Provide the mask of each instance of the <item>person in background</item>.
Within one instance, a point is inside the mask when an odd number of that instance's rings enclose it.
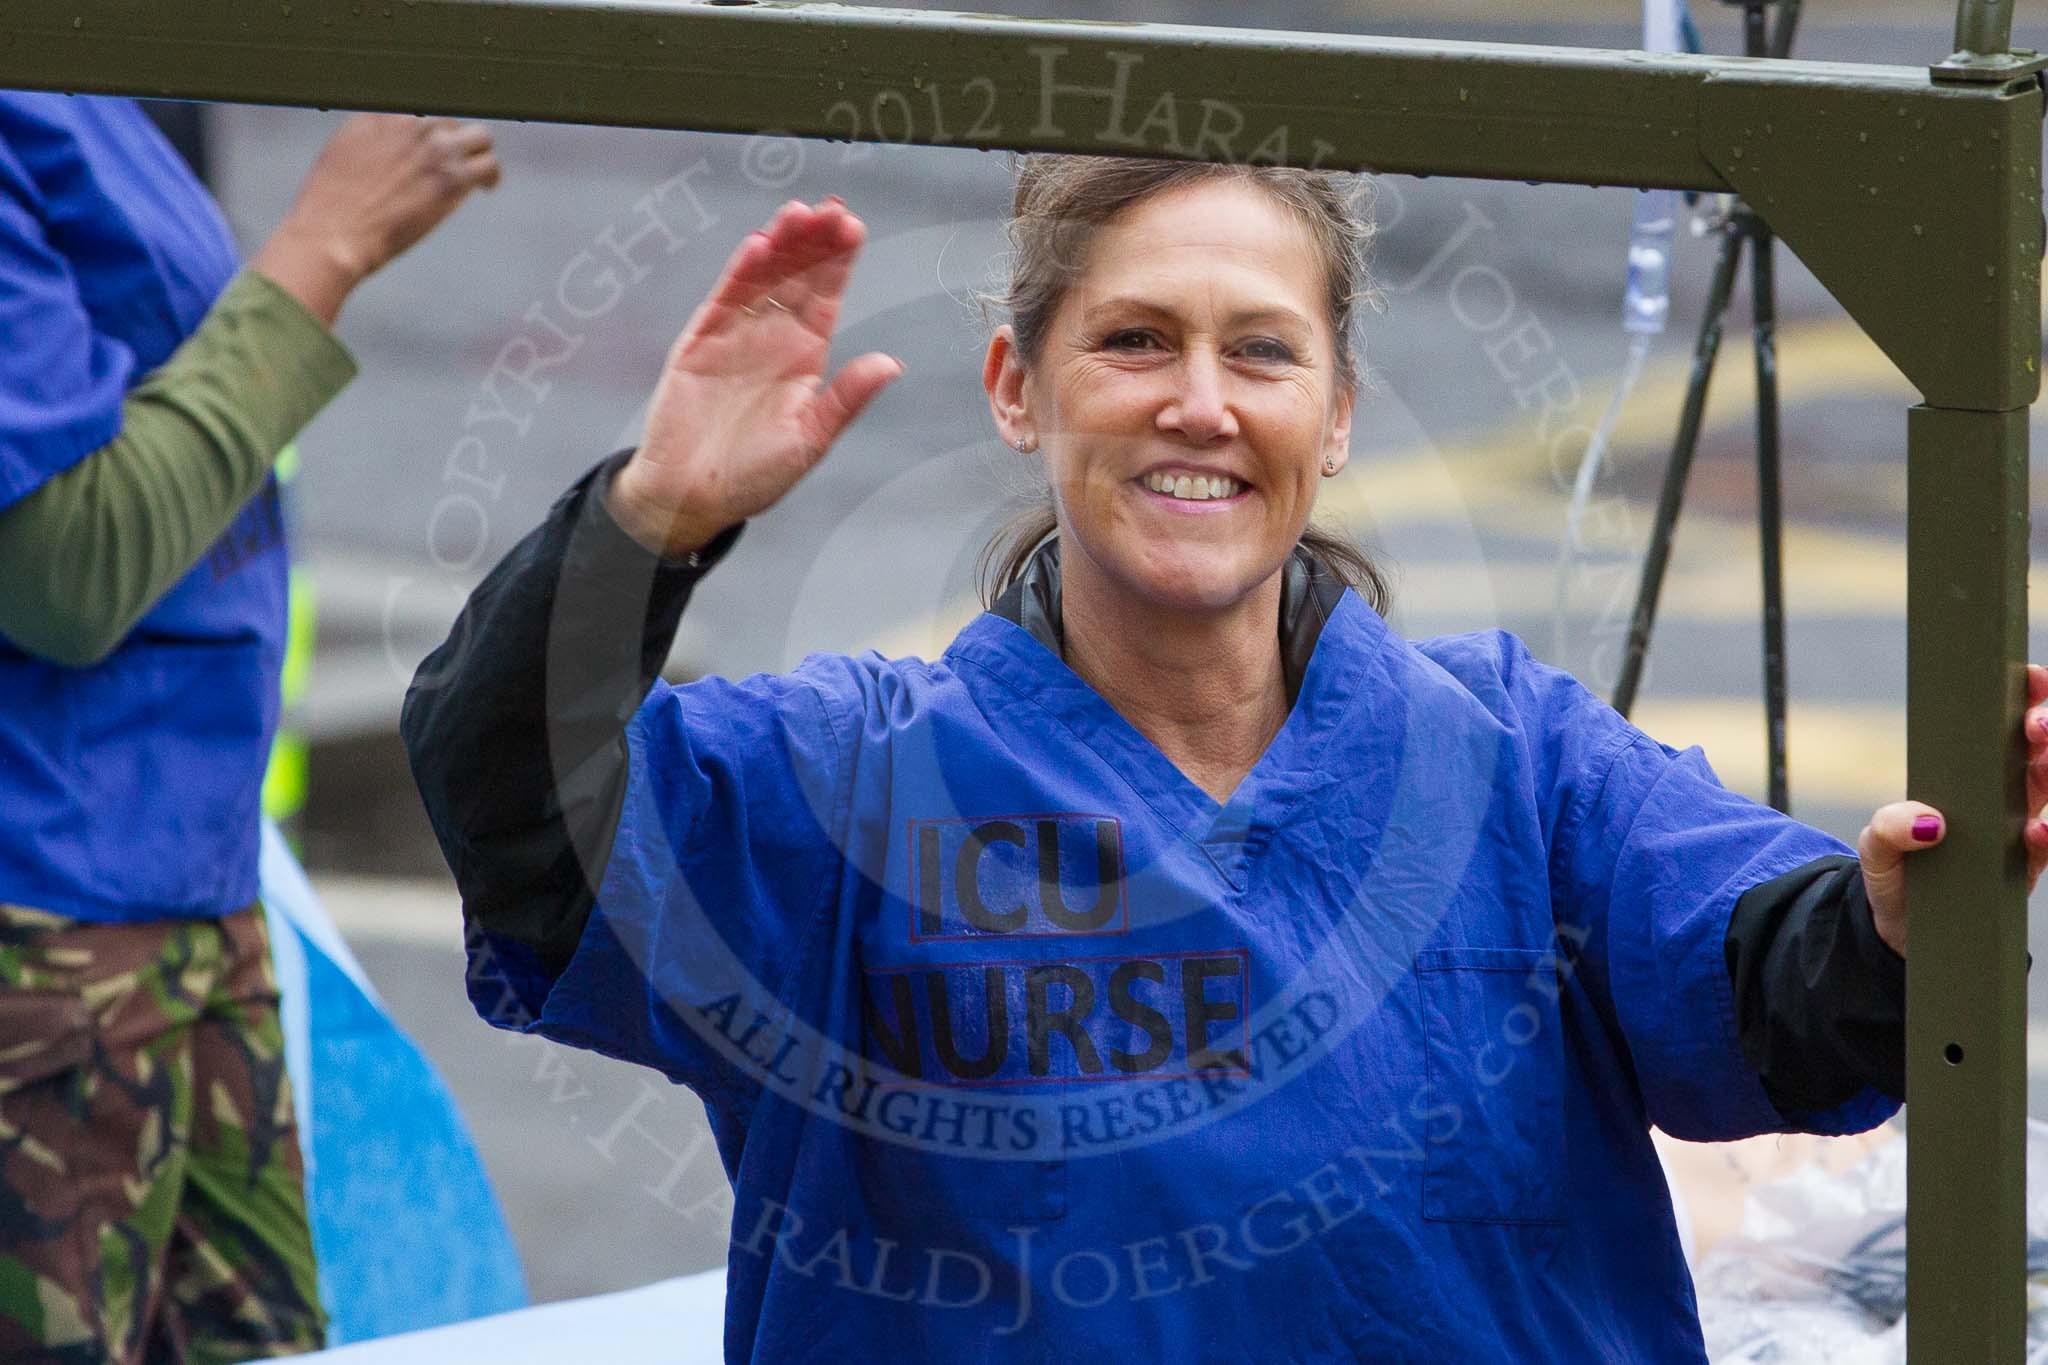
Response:
[[[139,107],[129,100],[0,92],[0,726],[0,1360],[226,1362],[319,1349],[325,1334],[257,879],[260,785],[275,723],[286,620],[287,558],[273,460],[357,370],[331,329],[349,293],[501,174],[484,126],[400,115],[356,115],[321,151],[284,222],[243,268],[217,206]]]

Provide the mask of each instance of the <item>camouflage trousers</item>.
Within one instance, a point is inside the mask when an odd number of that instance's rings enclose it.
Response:
[[[229,1362],[319,1349],[325,1335],[303,1189],[303,1172],[262,911],[255,906],[221,918],[123,924],[86,922],[0,903],[0,1361],[54,1365]]]

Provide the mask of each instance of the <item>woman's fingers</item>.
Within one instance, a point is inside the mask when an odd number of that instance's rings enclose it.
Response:
[[[2029,708],[2023,716],[2022,731],[2027,750],[2027,809],[2030,816],[2026,833],[2031,868],[2033,864],[2036,837],[2048,839],[2048,833],[2037,835],[2035,817],[2048,803],[2048,705],[2042,705],[2048,698],[2048,667],[2030,663],[2027,668]]]
[[[857,357],[841,368],[831,381],[816,392],[800,417],[807,447],[820,456],[883,389],[903,372],[903,363],[885,353],[871,352]]]
[[[445,134],[451,147],[460,154],[469,155],[489,151],[493,144],[491,132],[487,125],[480,122],[455,123],[451,120]]]
[[[776,289],[776,294],[810,329],[828,338],[837,323],[840,308],[858,250],[865,240],[865,227],[858,219],[843,211],[834,215],[826,237],[827,251]]]
[[[817,208],[792,200],[784,205],[765,228],[755,230],[741,241],[706,301],[713,311],[706,324],[722,328],[773,307],[763,301],[773,298],[820,335],[829,334],[854,256],[865,235],[864,228],[834,195]]]
[[[1888,875],[1902,863],[1907,853],[1934,846],[1945,832],[1945,824],[1939,812],[1925,803],[1909,800],[1889,803],[1874,811],[1858,840],[1859,858],[1867,874]]]
[[[2028,679],[2029,707],[2023,718],[2023,732],[2032,751],[2038,752],[2048,747],[2048,705],[2042,704],[2048,701],[2048,667],[2029,663],[2027,670]]]
[[[718,279],[707,296],[699,320],[699,330],[715,330],[724,326],[735,316],[740,316],[748,298],[755,290],[745,282],[747,274],[770,249],[767,233],[756,229],[743,238],[735,247]]]
[[[1858,839],[1858,852],[1875,913],[1882,923],[1887,906],[1902,919],[1904,899],[1903,877],[1905,854],[1939,843],[1945,829],[1938,812],[1923,803],[1902,800],[1877,809]],[[2048,704],[2048,666],[2027,665],[2028,708],[2021,724],[2028,754],[2026,772],[2028,817],[2023,824],[2023,844],[2026,852],[2029,892],[2048,867],[2048,823],[2037,817],[2048,802]]]
[[[496,188],[502,177],[502,168],[497,156],[487,147],[483,151],[468,155],[463,162],[463,173],[466,180],[473,186],[487,190]]]
[[[816,207],[790,200],[763,231],[767,248],[749,256],[735,276],[736,302],[756,305],[760,299],[803,287],[806,275],[829,258],[841,257],[850,269],[850,252],[863,236],[851,214],[833,200]]]
[[[2023,842],[2026,852],[2030,893],[2044,868],[2048,868],[2048,824],[2037,818],[2048,800],[2048,704],[2048,667],[2031,663],[2027,666],[2028,708],[2021,726],[2027,747],[2027,807],[2029,814],[2023,828]]]
[[[1906,934],[1905,859],[1909,853],[1937,845],[1945,832],[1945,823],[1936,809],[1918,801],[1899,801],[1877,808],[1857,839],[1858,857],[1876,929],[1894,951],[1904,955]]]

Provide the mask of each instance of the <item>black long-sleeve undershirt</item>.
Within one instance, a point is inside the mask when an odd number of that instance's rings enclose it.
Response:
[[[625,727],[660,672],[694,584],[736,543],[745,523],[730,526],[686,564],[669,561],[633,541],[605,510],[602,492],[630,450],[603,460],[571,487],[474,590],[445,641],[423,660],[403,702],[400,731],[434,832],[461,891],[466,920],[532,949],[545,967],[557,971],[573,952],[592,908],[622,810],[628,772]]]
[[[1743,892],[1732,913],[1723,949],[1734,989],[1740,1042],[1776,1108],[1788,1115],[1826,1110],[1848,1101],[1868,1083],[1896,1101],[1905,1098],[1904,1018],[1905,962],[1877,934],[1858,859],[1847,854],[1816,859]]]
[[[574,951],[591,911],[622,808],[629,769],[624,729],[656,678],[696,582],[729,551],[744,525],[731,526],[687,564],[664,560],[618,528],[601,493],[630,452],[618,452],[588,471],[473,592],[447,640],[424,660],[404,702],[401,731],[434,830],[460,889],[466,922],[531,949],[544,967],[558,971]],[[1876,933],[1856,858],[1839,854],[1814,860],[1743,892],[1724,939],[1741,1045],[1775,1107],[1790,1120],[1838,1106],[1870,1084],[1896,1100],[1904,1097],[1904,963]]]

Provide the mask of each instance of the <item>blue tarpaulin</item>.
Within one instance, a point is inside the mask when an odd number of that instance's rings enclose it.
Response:
[[[451,1323],[526,1306],[528,1296],[516,1250],[471,1138],[443,1081],[423,1054],[389,1017],[273,822],[264,821],[260,874],[280,988],[288,1067],[295,1092],[322,1298],[330,1315],[330,1345]]]

